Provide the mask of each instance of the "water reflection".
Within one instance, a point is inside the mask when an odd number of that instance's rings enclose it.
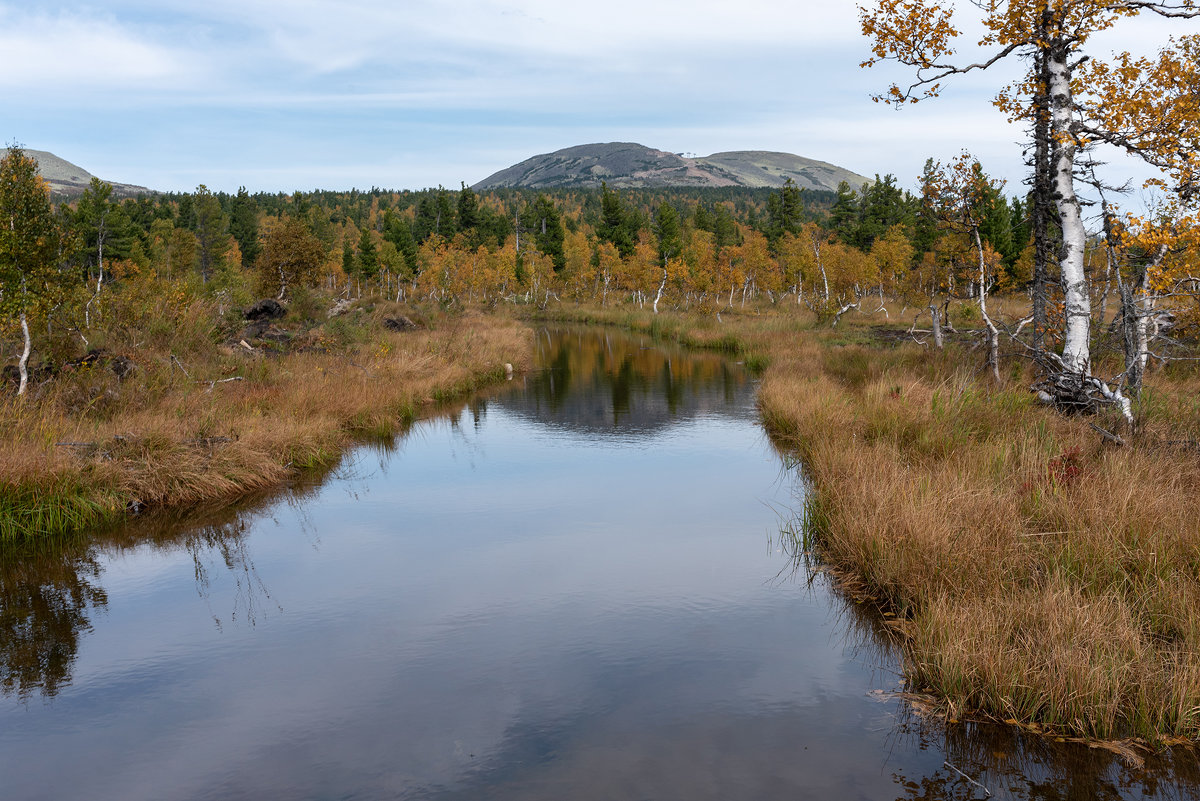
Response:
[[[891,738],[897,751],[919,750],[933,752],[943,756],[942,766],[930,773],[913,772],[902,767],[893,772],[896,784],[904,791],[897,798],[919,800],[1006,798],[1034,801],[1113,801],[1134,798],[1157,799],[1194,799],[1200,796],[1200,776],[1195,753],[1184,748],[1146,756],[1144,765],[1134,766],[1105,749],[1028,735],[1013,727],[984,723],[949,724],[909,713],[898,724]]]
[[[48,697],[56,695],[61,687],[70,683],[80,637],[92,628],[92,616],[107,605],[107,594],[100,584],[101,566],[92,549],[81,543],[59,549],[47,549],[31,553],[6,553],[0,561],[0,692],[23,699],[39,692]]]
[[[524,392],[505,396],[505,407],[542,425],[569,430],[587,436],[636,440],[698,417],[727,414],[748,408],[754,385],[746,371],[715,354],[685,352],[649,339],[583,330],[543,330],[537,337],[536,372],[522,378]]]
[[[314,475],[283,492],[256,496],[232,506],[208,506],[185,511],[157,511],[106,530],[43,542],[26,548],[7,549],[0,558],[0,693],[25,700],[36,694],[51,698],[70,685],[81,638],[92,631],[95,619],[106,611],[109,601],[108,592],[103,585],[105,566],[124,554],[146,549],[165,553],[184,552],[191,558],[196,592],[209,606],[217,628],[232,622],[253,625],[271,605],[271,595],[257,569],[249,550],[247,533],[257,514],[281,502],[301,508],[305,497],[313,492],[321,477]],[[214,607],[212,595],[216,571],[221,571],[222,597]]]

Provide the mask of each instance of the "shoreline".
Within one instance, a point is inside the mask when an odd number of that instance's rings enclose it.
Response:
[[[472,314],[442,319],[427,329],[397,333],[382,331],[348,352],[228,355],[218,364],[208,365],[206,375],[221,375],[196,381],[178,376],[169,364],[141,380],[163,385],[145,390],[146,402],[126,397],[112,416],[69,415],[51,404],[10,399],[0,405],[0,420],[8,433],[0,479],[6,490],[0,502],[0,543],[36,540],[112,523],[131,513],[150,508],[182,508],[214,501],[227,501],[282,485],[305,472],[333,463],[355,442],[396,435],[437,404],[505,380],[505,363],[524,369],[531,355],[530,330],[507,316]],[[125,396],[135,395],[141,388],[125,386]]]

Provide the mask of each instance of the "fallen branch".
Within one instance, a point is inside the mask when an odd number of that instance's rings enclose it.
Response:
[[[201,384],[208,384],[209,386],[207,391],[211,392],[215,386],[214,385],[232,382],[239,382],[244,380],[244,378],[240,376],[237,376],[228,378],[216,380],[199,380],[194,383]]]
[[[949,768],[977,787],[983,790],[988,797],[992,796],[992,794],[988,788],[981,784],[953,765],[948,761],[944,761],[944,766]]]
[[[1123,438],[1098,426],[1093,423],[1089,423],[1090,427],[1101,435],[1103,439],[1119,446],[1124,446],[1127,444]]]
[[[856,303],[849,303],[845,305],[835,314],[834,319],[831,325],[831,328],[835,328],[843,315],[852,309],[859,309],[861,312],[861,300]]]

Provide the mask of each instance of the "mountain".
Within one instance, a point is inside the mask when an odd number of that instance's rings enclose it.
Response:
[[[68,196],[80,195],[87,188],[93,176],[88,171],[49,152],[27,149],[23,149],[25,153],[37,160],[40,173],[49,185],[53,193]],[[152,194],[152,190],[139,186],[109,182],[112,186],[114,197],[131,197],[141,194]]]
[[[729,187],[772,188],[782,186],[789,177],[802,188],[834,191],[843,179],[856,189],[871,180],[836,165],[786,153],[763,151],[737,151],[717,153],[706,157],[693,157],[652,149],[636,143],[599,143],[575,146],[533,157],[494,174],[474,185],[473,189],[482,190],[504,187],[543,188],[574,187],[598,187],[603,181],[613,188],[650,187]]]

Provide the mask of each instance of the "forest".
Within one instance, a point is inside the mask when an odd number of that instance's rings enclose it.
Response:
[[[551,194],[509,190],[479,194],[464,185],[460,190],[320,192],[266,195],[212,193],[202,186],[192,193],[113,199],[110,187],[96,180],[79,198],[42,201],[39,284],[32,286],[27,274],[7,276],[10,325],[24,315],[31,327],[35,364],[44,373],[89,349],[134,296],[169,298],[177,313],[190,302],[212,303],[221,315],[266,296],[286,302],[299,293],[318,291],[351,299],[373,297],[430,302],[446,308],[511,301],[544,305],[552,299],[711,311],[758,302],[794,302],[827,317],[861,305],[864,296],[902,300],[914,308],[942,308],[951,298],[975,296],[980,286],[992,292],[1026,289],[1033,267],[1027,200],[1012,196],[972,165],[976,196],[961,198],[962,186],[949,186],[946,170],[930,160],[917,197],[901,189],[890,174],[858,189],[843,184],[837,193],[807,193],[789,185],[780,190],[570,191]],[[11,191],[44,195],[29,164],[24,179],[15,174],[21,152],[10,150],[5,175]],[[964,203],[971,203],[986,262],[980,274],[971,230],[955,222]],[[1097,245],[1088,256],[1101,274],[1103,248]],[[23,347],[10,326],[9,348]],[[1109,266],[1106,286],[1116,286]]]

